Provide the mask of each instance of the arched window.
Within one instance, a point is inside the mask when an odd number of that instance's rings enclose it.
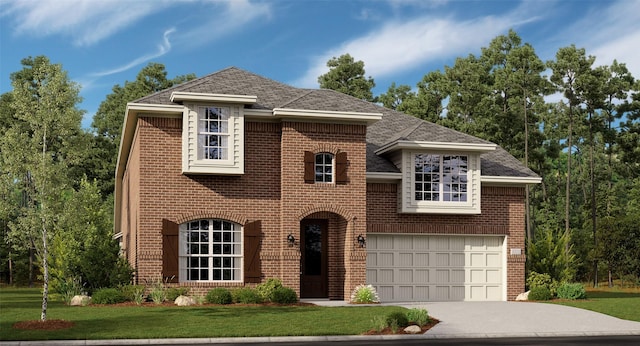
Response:
[[[242,226],[228,221],[216,219],[205,219],[192,221],[180,225],[179,268],[180,281],[242,281],[243,257],[243,247]]]

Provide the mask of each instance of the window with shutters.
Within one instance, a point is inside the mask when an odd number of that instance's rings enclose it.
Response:
[[[228,221],[215,219],[191,221],[180,226],[179,267],[179,273],[180,281],[208,281],[212,282],[223,281],[242,281],[243,257],[243,245],[242,226]]]
[[[305,183],[313,184],[316,183],[324,183],[347,184],[349,180],[348,177],[348,166],[349,164],[346,152],[339,152],[335,155],[331,153],[325,152],[313,153],[315,152],[306,151],[304,157],[305,166],[304,175]]]

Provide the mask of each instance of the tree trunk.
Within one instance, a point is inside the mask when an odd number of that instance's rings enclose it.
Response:
[[[47,242],[47,231],[44,222],[45,220],[43,219],[42,235],[43,247],[43,257],[42,261],[43,267],[43,297],[42,304],[41,321],[46,321],[47,316],[48,296],[48,283],[49,279],[48,266],[47,255],[48,257]]]

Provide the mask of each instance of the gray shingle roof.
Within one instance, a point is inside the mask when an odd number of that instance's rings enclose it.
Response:
[[[136,100],[135,103],[162,104],[173,104],[170,100],[171,93],[175,91],[186,92],[243,95],[257,95],[257,102],[250,107],[254,109],[269,109],[280,108],[353,112],[383,113],[382,119],[368,127],[367,136],[367,172],[399,172],[395,166],[385,158],[375,154],[376,150],[388,143],[398,140],[415,140],[419,141],[469,143],[485,144],[490,142],[435,124],[365,101],[332,90],[296,88],[234,67],[230,67],[206,76],[193,80]],[[481,160],[482,175],[490,176],[529,177],[538,177],[535,173],[526,167],[499,146],[496,150],[482,155]]]

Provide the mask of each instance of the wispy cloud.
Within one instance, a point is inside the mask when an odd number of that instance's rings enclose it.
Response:
[[[130,69],[143,63],[167,54],[171,49],[171,43],[169,39],[169,35],[176,31],[174,27],[170,29],[165,31],[163,35],[163,39],[161,44],[159,44],[156,51],[152,53],[144,55],[140,57],[136,58],[129,62],[121,66],[104,71],[93,73],[89,76],[96,77],[100,77],[114,74],[122,72]]]
[[[13,23],[14,35],[28,35],[36,37],[45,37],[53,35],[60,35],[70,37],[75,46],[91,46],[120,31],[141,19],[155,12],[160,11],[173,4],[168,1],[134,1],[112,0],[89,1],[83,0],[26,0],[20,1],[5,2],[0,17]]]
[[[317,56],[312,60],[309,68],[303,76],[292,84],[304,87],[317,87],[317,77],[327,72],[326,62],[333,57],[348,53],[358,60],[364,61],[367,74],[378,77],[382,77],[405,71],[420,65],[445,58],[478,50],[481,44],[487,43],[496,36],[504,33],[510,28],[536,19],[528,19],[522,16],[519,9],[500,16],[487,16],[465,21],[460,21],[453,17],[445,18],[433,15],[420,17],[407,21],[391,20],[383,24],[381,28],[361,37],[348,41]]]

